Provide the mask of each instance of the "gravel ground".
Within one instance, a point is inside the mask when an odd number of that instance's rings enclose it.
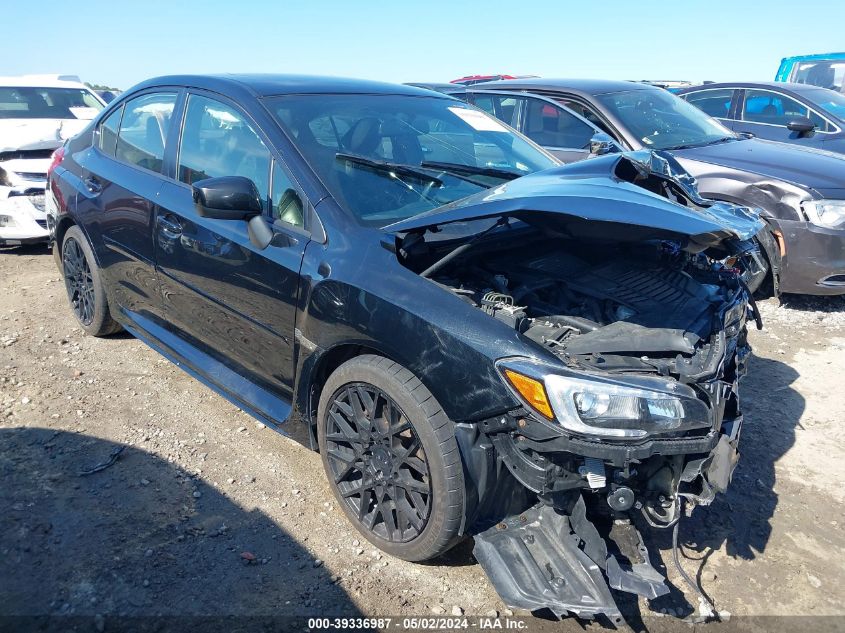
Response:
[[[357,615],[508,614],[464,543],[437,562],[408,564],[377,552],[356,535],[337,507],[324,479],[319,456],[263,426],[127,334],[95,340],[75,326],[54,261],[42,248],[0,250],[0,614],[82,615],[95,617],[97,631],[112,617],[164,614],[227,615]],[[682,562],[733,625],[752,630],[775,627],[776,622],[741,616],[809,615],[815,628],[833,628],[845,612],[842,598],[845,509],[845,399],[842,390],[845,361],[845,299],[797,297],[760,304],[767,328],[751,334],[755,353],[743,390],[746,418],[742,441],[743,455],[728,493],[681,524]],[[665,614],[687,616],[692,596],[672,567],[669,534],[646,535],[656,547],[652,561],[666,565],[674,590],[669,596],[638,606],[644,620],[630,619],[653,630],[690,630]],[[554,631],[582,630],[578,622],[554,623]],[[551,625],[542,619],[529,619],[531,631]],[[83,474],[113,459],[113,465],[93,474]]]

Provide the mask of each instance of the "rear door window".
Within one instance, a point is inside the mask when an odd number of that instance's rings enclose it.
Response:
[[[149,93],[128,101],[125,105],[116,146],[116,158],[126,162],[161,174],[166,141],[176,100],[176,93]]]
[[[270,152],[260,137],[247,121],[246,116],[236,109],[222,102],[192,93],[189,98],[182,132],[178,163],[178,178],[189,185],[206,178],[230,176],[241,176],[251,179],[265,199],[265,210],[268,204],[271,157]]]
[[[735,90],[731,89],[712,89],[689,93],[683,96],[688,102],[694,105],[707,114],[715,118],[720,118],[725,119],[729,118],[730,109],[732,100]]]
[[[512,127],[518,129],[519,106],[521,102],[525,102],[523,98],[501,95],[477,94],[473,96],[473,103],[478,107]]]

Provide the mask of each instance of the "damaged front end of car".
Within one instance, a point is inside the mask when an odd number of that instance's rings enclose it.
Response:
[[[706,505],[727,488],[737,460],[742,417],[737,387],[750,353],[745,322],[761,321],[739,270],[726,263],[755,252],[751,239],[763,226],[753,210],[701,200],[691,182],[670,171],[661,155],[639,153],[597,159],[532,175],[388,227],[400,235],[397,252],[404,265],[520,333],[526,344],[526,356],[498,358],[496,366],[516,405],[488,419],[455,422],[468,484],[467,531],[475,534],[475,556],[509,607],[624,622],[611,589],[653,599],[669,592],[663,575],[654,568],[637,525],[657,529],[677,526],[684,504]],[[480,222],[487,227],[467,239],[449,239],[448,232]]]
[[[47,214],[49,201],[46,195],[48,173],[55,164],[56,153],[66,140],[81,130],[89,120],[35,119],[6,119],[0,121],[0,246],[17,246],[25,244],[46,243],[50,237]]]

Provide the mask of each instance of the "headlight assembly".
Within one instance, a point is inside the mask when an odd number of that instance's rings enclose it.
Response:
[[[675,433],[693,429],[710,427],[712,423],[709,409],[703,402],[694,397],[620,384],[607,383],[548,373],[544,375],[530,376],[513,367],[500,366],[507,380],[523,402],[547,419],[560,424],[565,429],[575,434],[609,439],[628,440],[642,439],[656,434]]]
[[[697,399],[627,386],[606,384],[556,375],[547,375],[544,381],[556,418],[564,428],[576,433],[612,438],[629,439],[644,438],[653,434],[679,431],[710,426],[709,411],[705,404]]]
[[[845,226],[845,200],[824,200],[818,200],[806,201],[802,203],[802,208],[810,222],[819,226],[831,228],[836,228],[841,226]]]

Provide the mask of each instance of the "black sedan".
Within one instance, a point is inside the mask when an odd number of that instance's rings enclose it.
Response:
[[[577,160],[612,148],[630,150],[647,149],[669,151],[696,180],[702,196],[761,209],[769,230],[758,235],[773,291],[822,295],[845,294],[845,156],[753,138],[734,132],[668,91],[641,83],[598,80],[535,79],[503,81],[468,87],[464,98],[505,121],[566,161]]]
[[[678,90],[676,94],[736,132],[749,133],[760,138],[789,143],[845,154],[845,95],[828,89],[806,84],[775,82],[742,83],[715,83]]]
[[[328,482],[348,518],[368,540],[392,555],[416,562],[439,555],[468,534],[476,535],[476,556],[511,606],[621,620],[609,587],[653,597],[668,592],[631,519],[643,512],[652,525],[671,526],[683,515],[683,498],[706,504],[727,487],[736,459],[742,419],[737,389],[748,355],[746,318],[755,315],[737,270],[720,262],[751,250],[749,239],[763,226],[757,217],[736,206],[702,200],[676,173],[671,157],[647,153],[611,156],[567,167],[487,114],[453,98],[412,87],[296,76],[178,76],[147,81],[117,98],[87,129],[56,153],[49,178],[51,232],[72,309],[85,332],[102,337],[123,328],[265,423],[320,451]]]

